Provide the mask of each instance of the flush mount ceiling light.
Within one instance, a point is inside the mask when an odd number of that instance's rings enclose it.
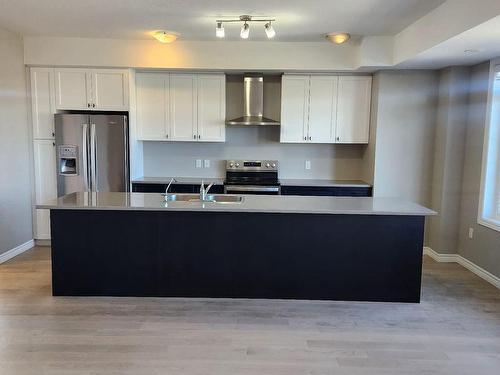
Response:
[[[271,24],[275,19],[264,18],[260,17],[254,17],[247,15],[243,15],[236,19],[232,19],[216,20],[216,36],[219,38],[224,38],[225,36],[224,28],[223,23],[243,22],[240,33],[240,37],[243,39],[248,39],[250,31],[250,22],[263,22],[265,23],[264,27],[267,38],[269,39],[273,38],[276,34],[276,32]]]
[[[335,44],[342,44],[346,42],[350,39],[350,34],[348,33],[330,33],[326,35],[326,38],[331,42]]]
[[[162,43],[171,43],[175,41],[176,41],[180,34],[169,31],[161,30],[153,33],[153,37]]]

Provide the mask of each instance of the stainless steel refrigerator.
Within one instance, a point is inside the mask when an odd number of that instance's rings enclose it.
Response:
[[[57,190],[58,196],[80,191],[115,192],[124,192],[129,191],[129,157],[127,116],[102,114],[95,115],[83,114],[55,114],[55,134],[57,159]]]

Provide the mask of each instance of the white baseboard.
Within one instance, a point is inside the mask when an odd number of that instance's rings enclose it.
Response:
[[[438,253],[429,247],[424,247],[423,253],[429,256],[433,259],[438,262],[454,262],[459,264],[470,271],[499,289],[500,289],[500,278],[494,275],[480,267],[474,263],[458,254],[442,254]]]
[[[34,240],[32,239],[4,253],[0,254],[0,264],[5,262],[26,251],[30,249],[35,246]]]

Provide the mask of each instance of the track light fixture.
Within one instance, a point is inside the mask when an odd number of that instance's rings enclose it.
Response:
[[[237,22],[243,22],[240,33],[240,37],[243,39],[248,39],[250,31],[250,27],[249,23],[254,22],[265,22],[264,26],[266,35],[269,39],[273,38],[277,34],[271,23],[276,19],[269,19],[258,17],[259,18],[254,18],[248,15],[243,15],[236,19],[232,19],[216,20],[216,36],[219,38],[224,38],[225,36],[224,28],[223,23],[230,22],[230,23]]]

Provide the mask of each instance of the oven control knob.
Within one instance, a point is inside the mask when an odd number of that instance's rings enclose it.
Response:
[[[268,162],[266,165],[266,168],[269,168],[270,166],[270,164]]]
[[[241,164],[237,163],[234,165],[238,168],[240,165]]]
[[[276,166],[275,162],[274,164],[273,162],[272,167],[275,168]]]
[[[234,167],[234,163],[230,163],[230,167],[233,168]]]

